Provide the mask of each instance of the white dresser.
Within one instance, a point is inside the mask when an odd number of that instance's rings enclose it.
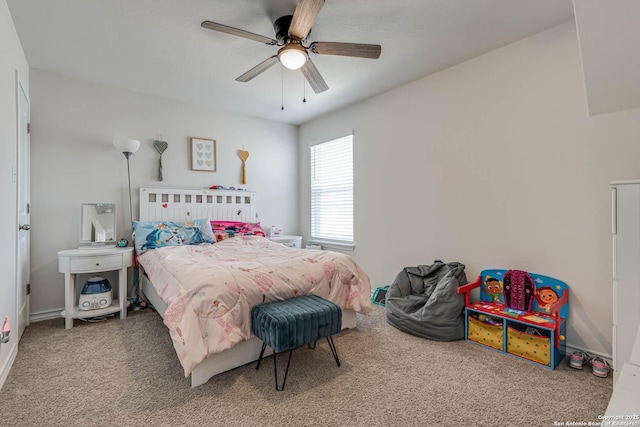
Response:
[[[640,220],[640,180],[636,181],[619,181],[611,183],[612,191],[613,272],[613,371],[614,389],[603,420],[614,420],[622,425],[640,425]]]
[[[640,328],[636,336],[630,360],[618,367],[619,372],[617,372],[616,381],[611,398],[606,411],[605,416],[618,417],[622,422],[617,425],[640,425]],[[635,421],[635,424],[630,423]],[[613,420],[616,418],[609,418]]]
[[[614,386],[624,364],[630,362],[632,352],[640,324],[640,180],[638,181],[619,181],[611,183],[612,191],[612,217],[613,251],[613,352]]]

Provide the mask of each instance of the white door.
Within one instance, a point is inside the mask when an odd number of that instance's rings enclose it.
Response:
[[[17,336],[18,342],[29,322],[29,302],[30,260],[30,178],[30,138],[29,134],[30,120],[30,107],[29,99],[19,79],[17,79],[18,140],[17,154],[18,158],[17,183],[17,215],[18,219],[17,258],[17,310],[18,314],[17,325]]]

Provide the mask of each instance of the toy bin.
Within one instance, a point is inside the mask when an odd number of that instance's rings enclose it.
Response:
[[[467,339],[475,342],[495,349],[500,351],[504,351],[504,330],[502,324],[490,324],[482,321],[470,315],[468,318],[468,322]]]
[[[510,324],[507,328],[507,352],[513,355],[550,367],[551,363],[552,344],[551,341],[551,331],[539,328],[518,324]]]
[[[566,324],[569,314],[569,289],[565,282],[550,277],[518,270],[491,269],[482,271],[476,281],[458,287],[458,294],[465,294],[465,331],[467,340],[490,348],[548,369],[555,369],[566,354],[566,342],[565,338]],[[480,300],[471,303],[471,291],[480,288]]]

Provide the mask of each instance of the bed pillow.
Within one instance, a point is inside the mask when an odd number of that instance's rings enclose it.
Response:
[[[212,230],[209,219],[200,219],[196,220],[183,222],[173,221],[134,221],[133,225],[133,229],[135,237],[135,245],[138,256],[142,254],[148,250],[166,246],[191,245],[205,243],[215,243],[216,239]]]
[[[265,233],[259,222],[255,223],[232,221],[222,221],[212,220],[211,224],[216,240],[220,241],[231,237],[245,235],[252,235],[266,237]]]

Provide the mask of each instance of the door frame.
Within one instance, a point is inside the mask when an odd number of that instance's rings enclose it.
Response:
[[[16,156],[17,160],[16,173],[16,269],[15,273],[16,281],[16,325],[14,338],[19,342],[26,327],[30,322],[30,294],[29,290],[30,284],[30,231],[24,231],[27,235],[26,247],[23,254],[20,247],[21,233],[19,228],[24,219],[24,215],[21,216],[22,210],[21,201],[27,204],[26,209],[26,224],[30,224],[30,114],[30,98],[16,69]],[[22,97],[26,103],[26,111],[22,110],[21,105]],[[20,147],[23,142],[26,147]],[[26,115],[23,121],[22,114]],[[24,141],[21,140],[24,135]]]

